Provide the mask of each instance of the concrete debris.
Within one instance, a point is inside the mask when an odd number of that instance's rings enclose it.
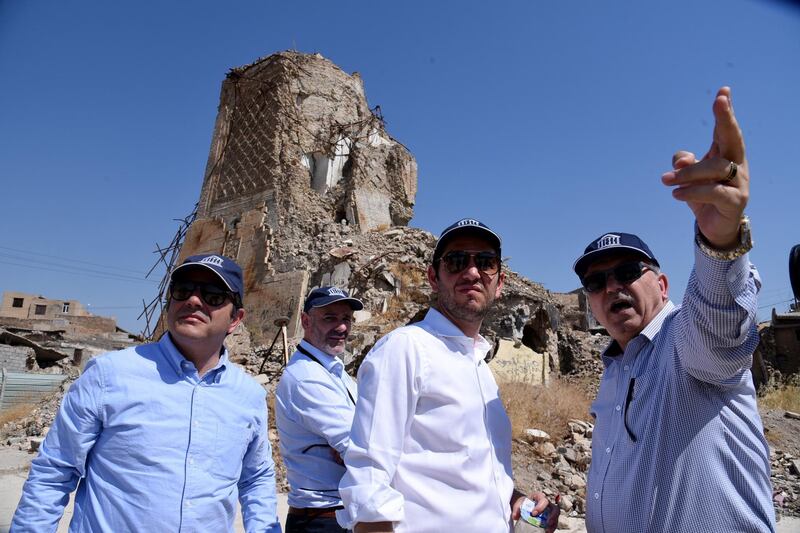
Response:
[[[573,498],[568,495],[565,495],[560,498],[559,505],[563,512],[568,512],[572,510],[574,506]]]
[[[527,429],[523,432],[527,441],[533,444],[552,440],[549,434],[541,430],[535,429]]]
[[[354,254],[355,250],[351,247],[347,246],[338,247],[333,249],[328,252],[333,257],[339,259],[344,259]]]
[[[792,516],[800,516],[800,460],[789,453],[774,449],[771,454],[771,477],[773,488],[773,500],[776,506],[776,510],[785,515]]]
[[[557,493],[561,499],[559,504],[565,517],[583,517],[585,512],[586,475],[591,457],[590,444],[585,435],[593,429],[593,424],[584,421],[574,420],[569,423],[568,434],[556,445],[549,441],[537,440],[532,443],[528,440],[516,439],[512,445],[513,454],[512,458],[516,485],[526,490],[540,490],[553,499]],[[526,430],[525,435],[531,430]]]
[[[752,370],[754,383],[760,390],[761,387],[791,382],[793,376],[800,374],[800,312],[778,313],[773,307],[771,320],[758,325],[760,340],[759,344],[753,356],[753,363]]]
[[[31,437],[44,437],[56,416],[63,396],[71,384],[77,377],[77,372],[67,378],[62,384],[60,390],[47,395],[37,403],[35,408],[26,415],[6,423],[0,428],[0,436],[7,445],[16,445],[21,449],[27,450],[31,446],[28,442]]]
[[[548,362],[549,353],[537,353],[529,347],[522,344],[521,340],[514,341],[502,338],[498,340],[494,356],[489,364],[497,382],[522,382],[534,385],[545,384],[549,382],[549,374],[550,370]]]

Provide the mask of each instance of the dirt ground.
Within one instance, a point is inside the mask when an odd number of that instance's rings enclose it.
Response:
[[[800,458],[800,420],[788,418],[784,415],[785,410],[775,410],[761,409],[762,422],[764,423],[765,435],[772,449],[780,450],[791,455],[796,458]]]
[[[23,483],[27,475],[27,470],[33,455],[26,452],[19,451],[16,447],[2,446],[0,450],[0,533],[7,533],[14,510],[19,499]],[[519,473],[518,486],[522,487],[534,482],[536,478],[536,468],[533,464],[531,469],[520,469],[517,459],[522,455],[515,453],[515,467]],[[796,533],[800,531],[800,518],[786,517],[780,517],[777,526],[777,533]],[[572,518],[561,523],[568,527],[558,529],[564,533],[585,533],[585,527],[582,520],[578,518]],[[284,520],[286,509],[286,494],[282,492],[279,496],[279,519]],[[68,520],[72,509],[68,509],[65,517],[58,528],[59,533],[67,531]],[[237,516],[235,531],[239,532],[243,531],[240,516]]]
[[[520,440],[514,440],[512,447],[512,459],[516,485],[521,491],[542,490],[551,495],[556,492],[550,486],[554,484],[550,478],[554,468],[535,453],[533,446]],[[761,414],[766,436],[773,456],[776,450],[795,459],[800,459],[800,420],[786,417],[784,410],[762,409]],[[778,492],[788,486],[796,499],[787,501],[782,508],[776,505],[776,513],[779,523],[783,521],[784,525],[779,530],[800,533],[800,481],[800,477],[787,472],[773,461],[772,468],[773,491]],[[583,516],[580,507],[572,516]],[[581,496],[585,494],[585,489],[576,491]]]

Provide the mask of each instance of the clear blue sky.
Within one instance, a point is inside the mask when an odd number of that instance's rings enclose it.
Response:
[[[95,313],[116,316],[123,327],[138,332],[141,303],[155,296],[156,281],[140,281],[155,259],[155,244],[167,245],[176,229],[175,219],[188,215],[199,196],[223,79],[227,70],[284,48],[321,53],[348,72],[360,71],[371,106],[381,105],[390,133],[410,149],[419,164],[419,191],[412,225],[436,233],[458,217],[469,216],[483,220],[502,234],[511,268],[555,291],[570,291],[579,285],[570,265],[588,241],[609,230],[636,232],[648,242],[672,281],[671,298],[680,300],[692,262],[692,218],[688,207],[673,200],[659,179],[678,148],[705,153],[712,135],[711,103],[718,86],[731,85],[735,110],[745,133],[752,178],[750,213],[756,244],[751,256],[764,277],[760,316],[768,318],[772,305],[785,312],[792,296],[787,271],[789,249],[800,241],[800,8],[796,2],[741,0],[650,2],[633,1],[397,2],[138,1],[134,2],[0,0],[0,180],[3,200],[0,215],[0,288],[82,301]]]

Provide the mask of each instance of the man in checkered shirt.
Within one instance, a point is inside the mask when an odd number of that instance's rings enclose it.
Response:
[[[742,135],[731,106],[730,88],[724,87],[717,94],[713,107],[716,122],[711,150],[699,161],[692,152],[677,152],[673,158],[673,170],[662,175],[662,183],[673,188],[673,198],[687,203],[696,217],[695,262],[681,306],[675,306],[668,298],[668,282],[650,248],[634,234],[607,232],[591,242],[573,266],[585,289],[594,316],[614,340],[602,355],[605,368],[591,412],[596,419],[587,489],[587,530],[593,533],[681,531],[704,532],[764,532],[776,530],[771,495],[769,448],[765,441],[750,370],[758,336],[756,329],[757,295],[761,282],[747,255],[751,245],[748,219],[743,216],[749,193],[749,172]]]

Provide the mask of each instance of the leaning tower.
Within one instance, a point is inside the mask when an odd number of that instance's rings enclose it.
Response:
[[[288,51],[275,54],[229,72],[222,85],[219,108],[195,220],[188,229],[179,260],[196,253],[221,253],[234,259],[244,268],[248,330],[260,342],[275,336],[274,319],[289,316],[288,336],[297,337],[301,304],[310,284],[318,284],[321,251],[314,238],[329,225],[338,225],[357,235],[408,223],[412,216],[417,184],[417,164],[408,150],[387,134],[379,108],[369,109],[360,75],[348,75],[324,57]]]

